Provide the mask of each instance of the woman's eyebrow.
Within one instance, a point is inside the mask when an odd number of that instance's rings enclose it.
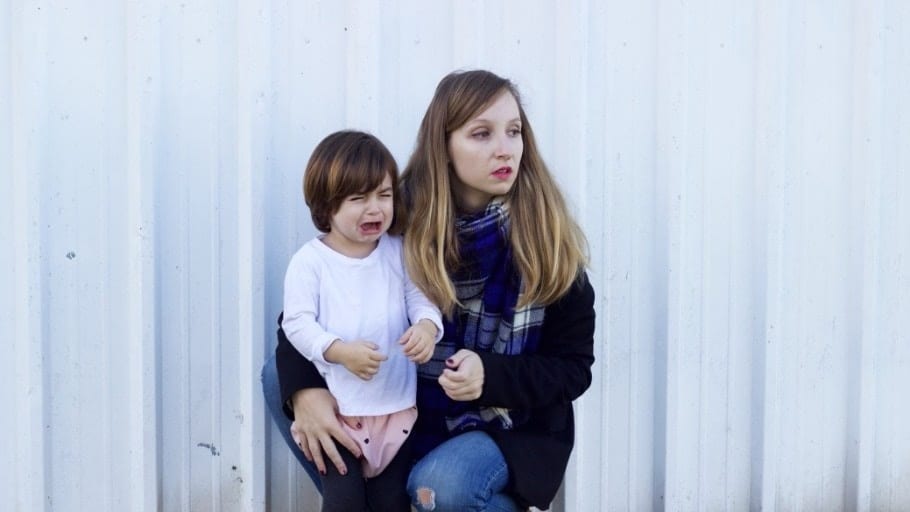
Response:
[[[494,121],[486,118],[477,118],[470,120],[467,124],[479,123],[494,124]],[[513,123],[520,123],[521,121],[520,117],[517,117],[506,121],[506,124]]]

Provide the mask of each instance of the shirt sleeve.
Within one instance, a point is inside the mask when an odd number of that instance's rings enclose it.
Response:
[[[324,356],[325,351],[333,341],[340,337],[323,329],[317,321],[319,310],[319,278],[315,262],[307,261],[306,254],[298,253],[292,258],[286,273],[284,287],[284,316],[281,326],[291,345],[309,360],[321,365],[329,365]]]
[[[438,307],[431,301],[424,294],[411,279],[402,260],[405,288],[405,295],[408,317],[412,325],[423,319],[428,319],[436,325],[437,329],[437,334],[435,340],[437,344],[443,335],[443,329],[441,313]]]

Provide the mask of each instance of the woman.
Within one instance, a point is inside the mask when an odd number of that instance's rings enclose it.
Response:
[[[485,70],[451,73],[441,80],[420,127],[416,148],[402,176],[400,189],[408,212],[404,242],[406,264],[414,282],[445,312],[444,333],[430,361],[418,367],[418,419],[412,434],[416,462],[408,479],[408,491],[417,510],[519,510],[530,505],[547,509],[560,485],[574,441],[572,402],[590,386],[593,360],[594,294],[585,274],[585,238],[569,213],[562,195],[542,160],[514,84]],[[325,455],[341,473],[345,469],[334,442],[357,454],[356,444],[340,426],[335,404],[312,365],[295,352],[280,330],[276,359],[282,400],[273,400],[277,393],[269,363],[263,373],[265,392],[277,421],[287,423],[279,412],[279,403],[294,422],[290,428],[292,440],[321,473],[325,471]]]

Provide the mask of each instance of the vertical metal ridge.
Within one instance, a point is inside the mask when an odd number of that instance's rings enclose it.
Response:
[[[19,437],[19,421],[17,397],[24,388],[17,373],[19,345],[24,342],[16,336],[18,320],[16,312],[20,294],[15,275],[20,260],[14,233],[16,223],[29,223],[16,209],[14,198],[18,190],[13,184],[15,173],[13,146],[14,129],[13,114],[13,50],[17,45],[13,36],[11,19],[13,11],[10,1],[0,4],[0,203],[3,213],[0,217],[0,345],[6,349],[6,354],[0,361],[0,403],[9,413],[0,422],[0,497],[4,497],[13,507],[20,506],[19,493],[17,446],[22,443]]]
[[[129,476],[131,483],[129,497],[130,510],[138,512],[154,512],[161,508],[161,456],[160,433],[161,388],[159,384],[160,366],[158,339],[160,333],[157,326],[160,318],[156,297],[159,293],[156,257],[158,253],[154,171],[159,163],[156,153],[159,141],[160,126],[158,97],[160,93],[161,72],[156,64],[160,40],[160,11],[143,3],[129,3],[126,7],[125,31],[126,71],[125,81],[126,153],[127,238],[129,280],[125,285],[128,290],[128,334],[126,339],[130,346],[128,364],[130,379],[128,385],[130,401],[129,428]]]
[[[268,136],[266,116],[271,95],[267,93],[269,82],[264,78],[270,75],[271,67],[260,56],[268,56],[270,15],[268,9],[261,7],[259,13],[248,2],[238,1],[237,127],[238,267],[238,313],[237,324],[239,357],[241,436],[238,473],[242,483],[240,509],[247,511],[264,510],[266,506],[267,447],[265,443],[266,414],[259,376],[265,354],[264,282],[263,263],[264,230],[263,207],[263,177],[266,159],[265,142]]]
[[[785,2],[779,0],[769,7],[757,9],[759,34],[770,32],[781,34],[781,38],[760,38],[757,47],[757,77],[770,77],[757,84],[756,113],[756,169],[768,175],[764,197],[765,203],[764,274],[764,279],[756,283],[764,300],[760,344],[757,350],[763,365],[754,377],[760,388],[758,418],[761,422],[754,446],[757,451],[754,455],[756,476],[753,481],[751,507],[773,512],[779,508],[780,458],[780,446],[782,433],[781,378],[781,361],[783,352],[781,331],[784,320],[784,310],[781,304],[784,282],[785,208],[788,190],[785,171],[787,160],[786,88],[788,75],[780,67],[780,62],[786,62],[788,18]]]
[[[53,486],[49,472],[50,464],[48,373],[45,363],[48,349],[44,313],[46,286],[43,279],[45,261],[42,252],[41,182],[43,175],[40,139],[46,133],[47,109],[44,99],[47,94],[47,14],[23,5],[11,13],[15,22],[11,22],[11,77],[15,77],[11,87],[11,121],[16,128],[12,132],[11,157],[13,201],[14,291],[16,382],[22,388],[17,391],[15,422],[17,427],[16,464],[17,494],[14,505],[23,510],[45,511],[50,509]]]
[[[99,67],[108,78],[99,82],[95,100],[99,106],[97,116],[99,128],[96,138],[101,140],[98,170],[99,221],[98,225],[99,299],[97,306],[102,320],[99,327],[101,377],[96,382],[101,389],[101,427],[103,443],[97,456],[103,461],[95,501],[98,510],[131,509],[131,486],[122,485],[124,475],[129,475],[130,457],[123,455],[130,450],[130,433],[123,415],[132,416],[136,407],[129,393],[129,373],[130,345],[121,341],[128,336],[130,315],[129,304],[130,290],[123,284],[130,281],[129,231],[127,188],[128,163],[127,148],[128,58],[126,40],[126,5],[106,10],[92,19],[88,43],[90,52],[101,56]],[[122,169],[116,173],[105,172],[111,168]],[[125,44],[104,44],[114,40]]]
[[[238,62],[236,49],[238,44],[238,5],[234,2],[223,2],[214,7],[215,15],[211,21],[212,27],[210,59],[213,63],[211,72],[217,92],[212,99],[213,126],[211,137],[216,153],[209,158],[207,181],[211,214],[210,229],[204,250],[212,270],[205,288],[209,321],[205,330],[210,370],[203,379],[209,392],[207,405],[209,417],[202,430],[208,430],[208,437],[219,455],[210,458],[206,461],[210,492],[210,511],[217,512],[230,509],[230,503],[236,503],[236,481],[226,477],[225,465],[235,464],[237,453],[233,431],[236,407],[226,405],[226,397],[232,397],[233,389],[223,389],[237,384],[237,377],[225,378],[238,354],[236,327],[227,329],[224,323],[236,321],[236,300],[224,293],[236,286],[237,275],[234,267],[237,257],[236,235],[237,201],[235,181],[239,170],[236,158],[237,136],[237,83],[235,79]],[[198,446],[198,441],[192,440],[192,445]]]
[[[379,2],[365,1],[347,1],[347,13],[345,30],[346,56],[345,104],[346,126],[375,133],[379,123],[379,108],[381,92],[378,86],[378,79],[381,74],[379,66],[383,42],[381,35],[381,6]]]
[[[666,178],[663,186],[665,205],[661,233],[665,246],[664,252],[666,275],[662,283],[665,294],[663,305],[665,329],[657,347],[656,374],[657,395],[655,405],[658,412],[653,431],[656,442],[654,457],[656,487],[653,498],[653,510],[666,510],[678,507],[678,444],[676,427],[679,402],[674,364],[678,364],[679,306],[681,293],[679,283],[679,256],[681,241],[679,222],[683,205],[680,192],[685,171],[685,120],[681,110],[686,91],[688,51],[682,38],[683,30],[676,25],[686,17],[681,5],[661,4],[657,7],[656,88],[666,87],[664,94],[657,94],[655,111],[657,148],[656,167]]]
[[[752,266],[753,274],[750,284],[758,313],[754,321],[752,382],[753,390],[750,403],[754,417],[752,422],[750,467],[751,473],[749,508],[754,511],[766,506],[768,510],[775,510],[775,504],[766,500],[773,497],[773,484],[769,482],[776,478],[775,466],[766,457],[773,453],[767,441],[777,419],[777,413],[769,409],[769,395],[773,396],[775,383],[769,379],[768,355],[774,356],[777,340],[773,326],[779,321],[772,307],[771,290],[777,289],[776,267],[778,250],[775,243],[776,230],[780,230],[775,177],[773,171],[782,167],[782,139],[774,136],[782,125],[782,76],[775,74],[775,64],[781,59],[784,46],[779,39],[760,37],[779,25],[780,1],[778,5],[757,3],[754,9],[756,28],[755,54],[754,131],[753,143],[754,147],[753,168],[756,178],[756,239],[760,248]]]
[[[845,507],[862,512],[874,510],[872,498],[873,460],[875,453],[876,397],[875,344],[881,335],[878,326],[880,275],[881,206],[882,166],[881,155],[869,141],[882,141],[882,95],[876,94],[875,84],[881,80],[883,61],[882,39],[876,35],[884,26],[881,2],[870,2],[863,6],[854,6],[853,47],[853,130],[851,171],[865,185],[854,193],[861,194],[862,204],[857,208],[861,224],[859,274],[861,279],[859,298],[858,339],[851,354],[850,381],[858,384],[850,390],[848,399],[850,415],[847,444],[847,482],[844,501]]]
[[[551,169],[557,182],[561,184],[561,190],[571,214],[580,225],[583,221],[582,212],[586,211],[587,196],[585,184],[589,174],[587,167],[589,151],[589,140],[597,131],[589,130],[591,124],[588,120],[588,68],[586,64],[589,52],[585,43],[590,39],[588,20],[589,2],[585,1],[574,4],[569,8],[557,10],[555,22],[557,26],[573,28],[564,32],[567,36],[565,41],[557,41],[557,48],[562,45],[585,49],[574,53],[575,57],[558,63],[556,73],[562,76],[579,77],[575,80],[561,80],[553,91],[555,108],[562,111],[579,113],[569,118],[554,120],[555,131],[565,134],[568,140],[566,144],[557,148],[554,156],[564,163],[559,173]],[[567,470],[562,490],[550,506],[564,511],[571,499],[567,496],[566,489],[573,489],[575,498],[570,508],[578,510],[590,509],[593,504],[601,502],[599,495],[606,491],[602,486],[599,493],[597,482],[602,481],[602,472],[608,469],[605,465],[595,463],[603,456],[601,449],[582,456],[577,450]],[[579,404],[575,407],[577,430],[582,430],[580,437],[591,439],[594,433],[584,427],[587,408]],[[583,479],[579,476],[590,472],[583,469],[592,467],[592,462],[601,469]],[[604,325],[602,315],[598,312],[597,325]],[[593,394],[599,392],[597,385],[592,382]],[[601,351],[595,351],[599,360],[603,360]],[[579,461],[588,461],[581,467]],[[585,394],[592,393],[590,388]],[[576,498],[585,497],[584,501]],[[595,370],[594,375],[601,373]]]
[[[606,334],[609,323],[607,304],[610,300],[605,264],[609,258],[604,226],[608,210],[604,183],[606,179],[605,173],[591,173],[606,164],[606,147],[608,138],[600,120],[605,112],[605,97],[591,96],[590,82],[601,83],[605,71],[600,67],[584,67],[582,74],[584,82],[584,104],[591,108],[572,107],[583,117],[582,127],[587,131],[585,141],[580,146],[580,159],[577,177],[588,182],[596,182],[597,186],[577,188],[575,196],[582,204],[594,204],[599,206],[593,209],[575,206],[572,210],[588,238],[591,259],[588,275],[596,292],[596,332],[604,333],[594,345],[595,364],[592,369],[593,379],[591,387],[576,403],[576,447],[566,475],[561,501],[564,510],[589,510],[606,501],[611,466],[609,462],[610,441],[600,427],[608,422],[607,417],[610,410],[607,392],[610,377],[604,369],[610,366],[608,360],[610,337]],[[590,59],[592,55],[602,56],[606,50],[605,41],[591,31],[591,26],[604,26],[601,12],[580,20],[589,39],[583,59]],[[457,25],[452,26],[454,33],[473,33],[474,27],[463,15],[458,21],[465,28],[460,31]],[[479,34],[468,38],[468,44],[477,42]],[[593,446],[597,449],[579,450],[578,446]],[[586,2],[585,9],[590,11],[590,2]],[[471,51],[479,51],[476,45]]]
[[[879,284],[877,309],[874,313],[879,331],[875,344],[875,412],[872,490],[872,510],[898,510],[907,508],[910,503],[910,487],[899,484],[907,481],[910,474],[910,412],[906,407],[906,391],[910,386],[910,270],[910,242],[907,235],[910,231],[910,178],[910,150],[905,142],[910,139],[910,103],[906,96],[906,84],[910,78],[910,39],[905,28],[910,17],[910,7],[906,2],[889,1],[884,4],[883,26],[875,33],[883,47],[881,93],[883,101],[881,143],[873,146],[883,159],[879,210],[881,214],[879,228],[882,237],[876,241],[881,254],[878,262]]]

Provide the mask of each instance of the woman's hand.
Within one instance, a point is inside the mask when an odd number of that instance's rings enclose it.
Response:
[[[468,401],[477,399],[481,396],[484,380],[484,371],[483,364],[480,358],[475,352],[463,348],[446,360],[446,368],[437,380],[449,398],[458,401]]]
[[[342,476],[348,472],[346,466],[341,458],[333,439],[346,448],[356,457],[362,455],[359,447],[343,428],[337,414],[337,403],[326,388],[310,388],[298,391],[291,397],[294,420],[290,428],[292,436],[297,445],[303,452],[307,460],[313,461],[321,474],[326,474],[326,469],[323,454],[328,457]]]

